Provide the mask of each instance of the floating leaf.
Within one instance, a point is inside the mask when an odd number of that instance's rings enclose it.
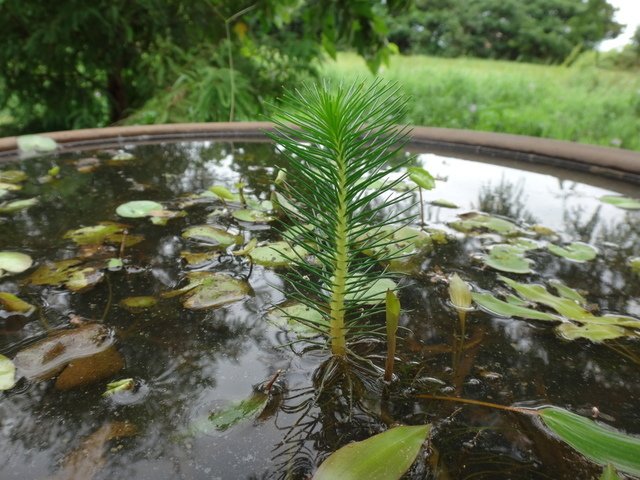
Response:
[[[555,288],[562,297],[572,300],[579,304],[579,305],[586,306],[588,302],[578,291],[571,288],[567,286],[559,280],[555,279],[551,279],[548,283]]]
[[[189,266],[193,267],[197,267],[212,262],[221,256],[221,252],[216,250],[205,252],[194,252],[184,251],[180,252],[180,257],[186,261]]]
[[[104,267],[104,263],[90,264],[83,264],[81,259],[74,258],[45,264],[41,266],[29,276],[28,282],[34,285],[46,285],[59,286],[63,285],[73,291],[80,291],[89,288],[96,284],[103,278],[104,274],[100,269]]]
[[[142,241],[144,237],[140,235],[136,235],[124,234],[129,226],[119,223],[106,221],[93,226],[84,227],[74,230],[67,231],[63,238],[69,239],[80,245],[85,245],[109,243],[119,245],[124,241],[126,247],[132,246]]]
[[[577,325],[573,323],[567,322],[560,325],[556,328],[558,334],[568,340],[574,340],[580,338],[584,338],[592,341],[596,343],[607,340],[628,336],[630,334],[626,329],[616,325],[600,324],[589,324]]]
[[[361,304],[370,305],[376,305],[385,302],[388,289],[389,290],[394,291],[398,288],[393,280],[386,278],[382,278],[374,281],[366,290],[359,292],[354,292],[349,289],[349,281],[347,281],[347,292],[345,296],[345,300],[350,301],[356,301]]]
[[[248,255],[252,250],[256,248],[258,242],[257,238],[253,237],[247,244],[244,248],[233,251],[234,256],[235,255]]]
[[[600,201],[604,203],[610,204],[622,209],[635,210],[640,209],[640,200],[630,198],[621,196],[610,195],[606,195],[599,198]]]
[[[5,171],[0,171],[0,182],[5,182],[9,184],[15,184],[23,182],[28,178],[27,174],[25,172],[18,170],[7,170]],[[2,187],[8,189],[10,188],[4,187]]]
[[[444,199],[437,199],[430,202],[431,205],[444,208],[449,208],[454,209],[461,208],[457,204],[448,200]]]
[[[111,157],[110,162],[118,163],[123,162],[131,161],[135,159],[136,158],[132,153],[121,150],[120,151]]]
[[[422,167],[408,167],[407,170],[409,177],[415,184],[424,189],[429,190],[435,188],[435,180],[431,174]]]
[[[393,480],[400,479],[407,470],[411,467],[430,431],[430,424],[421,426],[401,426],[393,428],[362,441],[351,443],[341,448],[329,456],[321,465],[314,475],[312,480]]]
[[[545,226],[536,224],[531,227],[530,230],[536,234],[542,236],[555,236],[556,232],[550,228]]]
[[[582,262],[589,261],[597,257],[598,251],[595,247],[581,242],[574,242],[564,247],[562,247],[552,244],[547,245],[548,250],[554,254],[577,262]]]
[[[187,277],[189,281],[188,285],[180,289],[164,293],[162,296],[166,298],[178,295],[185,295],[185,300],[182,302],[185,308],[196,310],[217,307],[244,299],[249,294],[249,285],[244,281],[239,280],[227,275],[220,273],[201,271],[187,273]]]
[[[8,358],[0,354],[0,391],[11,389],[15,384],[15,373],[16,369],[14,363]]]
[[[491,247],[488,255],[483,256],[483,261],[486,265],[499,271],[523,274],[532,272],[531,267],[533,261],[525,257],[521,248],[507,244],[498,244]]]
[[[6,310],[10,312],[15,312],[20,313],[27,314],[35,310],[34,306],[22,300],[15,295],[7,292],[0,292],[0,305]]]
[[[198,225],[187,228],[182,234],[182,237],[207,244],[213,246],[218,246],[227,247],[234,244],[238,244],[243,240],[240,236],[232,234],[220,228],[218,228],[208,225]]]
[[[44,153],[56,150],[57,146],[57,142],[51,138],[40,135],[25,135],[17,137],[16,142],[21,153],[26,154]]]
[[[591,460],[601,465],[611,464],[620,471],[633,475],[640,475],[640,439],[620,432],[608,426],[602,425],[589,419],[557,407],[545,407],[538,411],[545,425],[563,441]]]
[[[509,240],[509,245],[520,250],[523,253],[527,251],[534,250],[540,248],[541,246],[539,242],[531,239],[519,237],[514,239]]]
[[[132,377],[108,383],[105,392],[103,392],[102,396],[105,397],[121,392],[131,390],[135,387],[135,383]]]
[[[421,230],[411,227],[398,227],[394,225],[387,225],[376,232],[378,247],[365,250],[363,253],[370,256],[381,259],[397,257],[389,263],[383,263],[386,268],[390,271],[408,274],[419,271],[421,267],[421,260],[415,256],[421,255],[425,255],[431,252],[433,248],[432,234],[427,233]],[[364,241],[369,238],[363,236],[361,240]]]
[[[38,199],[34,197],[34,198],[23,199],[10,201],[6,201],[0,204],[0,213],[13,213],[30,208],[38,203]]]
[[[635,257],[630,259],[628,263],[631,268],[632,271],[637,274],[640,275],[640,257]]]
[[[129,297],[125,298],[120,301],[120,305],[126,309],[135,312],[151,308],[157,304],[157,299],[151,296],[136,296],[134,297]]]
[[[219,198],[224,201],[240,202],[240,195],[232,193],[230,190],[223,186],[211,186],[208,190]]]
[[[124,203],[117,207],[116,212],[119,216],[127,218],[139,218],[151,216],[158,212],[161,212],[164,208],[161,204],[153,201],[143,200],[137,200]]]
[[[222,433],[240,422],[257,418],[265,408],[269,400],[269,394],[255,390],[250,397],[238,403],[232,404],[218,412],[214,413],[209,416],[209,420],[214,429]]]
[[[28,379],[46,379],[54,375],[72,360],[90,356],[108,349],[113,345],[114,339],[110,331],[101,325],[93,323],[74,329],[55,332],[48,337],[29,346],[18,352],[14,359],[14,363],[20,376],[24,376]]]
[[[491,314],[502,317],[517,317],[527,319],[550,321],[561,321],[559,317],[511,303],[505,302],[498,299],[488,293],[478,293],[474,292],[472,295],[474,301],[484,310]]]
[[[518,227],[510,221],[483,213],[471,212],[459,216],[461,220],[451,223],[450,226],[455,229],[466,233],[477,230],[489,230],[504,235],[510,235],[518,232]]]
[[[5,272],[14,273],[20,273],[25,271],[31,267],[33,263],[32,259],[29,255],[18,252],[6,251],[0,251],[0,278]]]
[[[291,264],[290,258],[295,258],[298,256],[305,256],[309,254],[303,246],[296,246],[295,249],[291,248],[287,242],[283,241],[278,241],[254,248],[249,254],[249,255],[253,262],[259,265],[270,267],[285,267]]]
[[[266,320],[277,327],[292,333],[303,336],[313,336],[318,334],[319,330],[323,330],[328,327],[328,323],[320,312],[301,303],[294,302],[283,306],[278,306],[272,309],[267,313]]]
[[[263,211],[255,210],[242,209],[233,211],[232,216],[238,220],[241,221],[253,223],[267,223],[273,221],[274,217],[269,215]]]

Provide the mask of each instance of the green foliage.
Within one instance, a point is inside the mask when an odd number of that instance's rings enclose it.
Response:
[[[592,48],[599,41],[617,36],[622,26],[613,21],[614,8],[605,0],[533,0],[525,2],[517,0],[417,0],[411,9],[394,19],[391,25],[390,39],[398,44],[402,52],[421,53],[443,56],[470,56],[514,60],[550,62],[562,62],[577,46],[579,50]]]
[[[332,88],[326,84],[308,87],[299,93],[285,95],[285,106],[275,119],[279,132],[272,137],[283,149],[289,163],[285,190],[296,210],[286,209],[287,216],[294,224],[311,225],[311,229],[299,229],[295,235],[284,231],[284,238],[293,246],[298,245],[300,237],[307,250],[315,256],[317,262],[311,263],[301,256],[292,258],[296,266],[287,276],[294,291],[290,296],[320,313],[323,319],[322,328],[328,323],[332,352],[337,355],[346,355],[346,335],[364,332],[364,320],[385,307],[367,307],[375,294],[371,285],[389,275],[382,272],[371,275],[381,258],[366,257],[363,252],[380,249],[386,241],[384,227],[397,220],[394,215],[383,215],[383,211],[406,199],[410,193],[399,194],[390,192],[393,187],[404,180],[404,175],[392,181],[378,183],[407,163],[407,159],[389,164],[403,147],[406,131],[395,126],[406,102],[399,98],[395,87],[382,86],[378,81],[369,87],[360,81],[350,87],[340,86]],[[386,261],[403,256],[403,252],[387,253]]]

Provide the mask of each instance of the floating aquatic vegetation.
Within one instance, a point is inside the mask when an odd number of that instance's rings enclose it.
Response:
[[[241,203],[241,199],[240,195],[236,193],[232,193],[230,190],[223,186],[214,185],[216,186],[209,187],[208,191],[212,193],[221,200],[225,201]]]
[[[451,227],[464,233],[479,231],[491,231],[503,235],[513,235],[519,232],[518,227],[510,221],[494,216],[483,213],[475,212],[468,213],[459,215],[460,220],[450,223]]]
[[[576,262],[584,262],[592,260],[597,257],[598,251],[595,247],[588,244],[580,242],[573,242],[563,247],[548,243],[547,248],[551,253]]]
[[[268,267],[284,267],[291,266],[294,259],[300,256],[305,257],[309,255],[308,247],[302,246],[297,246],[293,249],[286,241],[279,241],[256,247],[247,254],[252,260],[256,264]]]
[[[454,202],[450,201],[446,199],[436,199],[429,202],[429,203],[434,206],[444,208],[456,209],[460,208],[460,206]]]
[[[126,248],[137,244],[144,240],[144,237],[140,235],[134,235],[126,233],[130,226],[114,222],[105,221],[93,226],[89,226],[67,231],[63,237],[71,240],[80,245],[87,245],[108,243],[117,245],[121,245],[124,241]]]
[[[20,252],[6,251],[0,251],[0,277],[9,274],[14,274],[21,273],[27,270],[32,266],[33,262],[32,258],[28,255]]]
[[[258,210],[240,209],[232,211],[232,216],[237,220],[245,222],[254,223],[268,223],[274,220],[275,217],[270,215],[264,211]]]
[[[118,165],[122,163],[129,162],[135,160],[136,158],[132,153],[122,150],[120,150],[111,157],[107,162],[111,165]]]
[[[21,154],[32,155],[43,153],[48,153],[56,150],[58,146],[57,142],[52,138],[41,135],[25,135],[17,137],[16,141],[19,150]]]
[[[607,195],[600,197],[600,201],[604,203],[610,204],[622,209],[631,210],[636,210],[640,209],[640,200],[622,196]]]
[[[632,271],[637,274],[640,275],[640,257],[634,257],[630,259],[629,259],[628,263],[631,268]]]
[[[188,309],[197,310],[217,307],[244,299],[249,294],[250,288],[247,282],[236,279],[228,275],[214,272],[198,271],[187,273],[188,285],[179,289],[163,293],[161,296],[165,298],[169,298],[180,295],[184,296],[183,306]]]
[[[102,271],[106,266],[106,261],[94,261],[85,263],[83,259],[74,258],[55,262],[48,262],[42,265],[28,277],[27,281],[33,285],[40,285],[63,286],[73,291],[82,291],[94,286],[104,278],[104,272]]]
[[[27,315],[34,311],[36,307],[26,302],[15,295],[7,292],[0,292],[0,306],[5,310],[9,312],[21,313]]]
[[[0,213],[4,213],[9,214],[18,212],[29,208],[37,204],[38,204],[38,199],[34,197],[31,198],[15,200],[10,200],[0,203]]]
[[[132,297],[126,297],[120,301],[120,305],[124,308],[132,312],[140,312],[149,309],[153,307],[157,304],[157,298],[150,296],[136,296]]]
[[[431,190],[436,186],[434,177],[427,171],[421,167],[412,167],[407,167],[407,172],[410,179],[417,185],[421,188],[423,188],[426,190]]]
[[[562,321],[562,317],[557,316],[525,307],[521,305],[503,301],[486,292],[482,293],[477,292],[473,292],[472,296],[474,301],[484,310],[489,313],[497,316],[506,317],[517,317],[525,319],[529,319],[558,322]]]
[[[20,170],[6,170],[4,171],[0,171],[0,181],[4,184],[8,184],[15,185],[23,182],[28,179],[28,175],[24,172]],[[3,186],[2,188],[11,189],[7,186]]]
[[[318,329],[318,325],[327,324],[324,316],[318,311],[298,302],[289,302],[283,305],[278,305],[267,312],[266,320],[277,327],[288,332],[301,336],[316,336],[325,329]]]
[[[230,233],[226,230],[209,225],[197,225],[188,228],[182,232],[182,237],[188,239],[211,246],[227,247],[235,244],[239,244],[242,240],[241,236]]]
[[[0,391],[11,389],[15,384],[15,373],[16,369],[14,363],[8,358],[0,354]]]
[[[133,389],[135,385],[133,378],[122,379],[117,381],[111,382],[106,385],[106,389],[102,396],[104,397],[113,395],[121,392],[128,391]]]
[[[532,269],[533,260],[525,257],[524,254],[526,250],[516,245],[508,244],[497,244],[491,246],[488,255],[483,255],[482,259],[485,265],[500,271],[520,274],[531,273]]]
[[[221,250],[210,250],[212,251],[200,252],[196,252],[184,251],[180,252],[180,257],[191,267],[198,267],[212,262],[219,258],[221,254]]]

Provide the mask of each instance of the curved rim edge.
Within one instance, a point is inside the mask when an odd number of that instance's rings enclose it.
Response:
[[[640,152],[621,149],[527,136],[499,133],[429,127],[410,126],[410,145],[428,145],[454,149],[459,148],[469,151],[477,151],[501,156],[505,154],[519,154],[514,157],[522,161],[546,163],[553,163],[564,168],[603,173],[608,170],[617,177],[628,175],[640,177]],[[40,134],[55,140],[64,147],[76,148],[109,140],[122,140],[135,137],[142,138],[198,137],[205,136],[230,139],[265,140],[265,132],[274,130],[274,125],[268,122],[222,122],[218,123],[189,123],[96,128],[53,132]],[[0,138],[0,155],[9,155],[17,152],[16,137]]]

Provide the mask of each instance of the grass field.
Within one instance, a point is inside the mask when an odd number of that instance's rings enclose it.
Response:
[[[598,69],[592,66],[571,68],[474,59],[448,59],[419,56],[393,58],[390,66],[380,73],[384,78],[398,82],[402,90],[411,97],[405,121],[410,124],[512,133],[574,141],[640,150],[640,77],[637,73],[619,72]],[[362,60],[354,54],[341,54],[336,61],[327,61],[322,68],[322,76],[346,80],[371,76]]]

